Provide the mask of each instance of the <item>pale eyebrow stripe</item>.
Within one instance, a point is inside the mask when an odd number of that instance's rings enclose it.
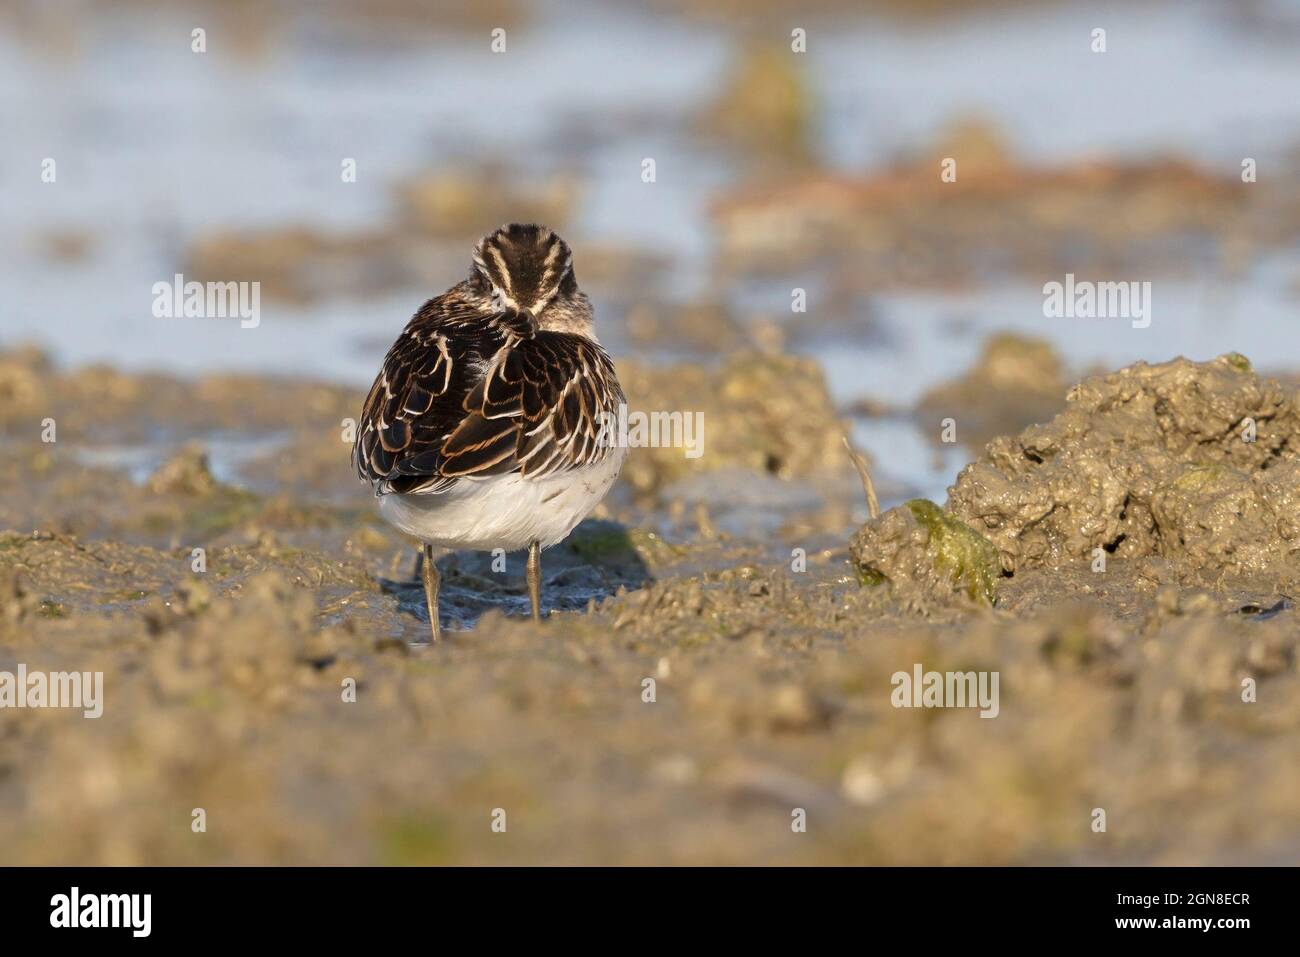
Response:
[[[506,286],[506,293],[513,297],[512,281],[501,252],[497,249],[495,245],[490,245],[488,249],[495,261],[501,273],[504,282]]]
[[[545,269],[542,288],[552,288],[552,297],[558,290],[557,283],[565,274],[570,266],[573,254],[569,251],[562,266],[556,270],[555,264],[561,253],[565,252],[565,244],[552,234],[555,241],[548,252],[545,262]]]
[[[561,252],[562,247],[559,242],[552,242],[545,259],[545,267],[549,270]]]

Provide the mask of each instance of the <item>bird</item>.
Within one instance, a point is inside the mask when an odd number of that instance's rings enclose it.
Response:
[[[381,518],[422,544],[422,576],[434,643],[441,639],[438,598],[440,577],[433,559],[433,547],[491,551],[528,549],[526,575],[533,621],[541,621],[541,550],[562,541],[603,499],[621,471],[627,451],[607,427],[626,401],[612,360],[594,334],[594,306],[577,284],[570,247],[550,227],[514,223],[501,226],[474,246],[469,277],[422,304],[388,351],[358,419],[352,457],[358,476],[372,485]]]

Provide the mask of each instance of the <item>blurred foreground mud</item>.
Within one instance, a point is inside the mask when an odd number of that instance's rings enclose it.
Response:
[[[5,395],[0,483],[0,669],[103,671],[104,715],[22,708],[0,712],[0,840],[6,863],[946,863],[1283,863],[1300,853],[1300,635],[1293,620],[1296,402],[1292,389],[1256,376],[1242,357],[1135,367],[1082,382],[1056,418],[990,445],[956,480],[948,506],[909,506],[893,561],[863,573],[897,510],[850,537],[866,515],[828,398],[806,378],[808,413],[792,436],[769,383],[789,380],[788,358],[752,356],[711,377],[684,367],[665,377],[628,366],[629,392],[648,402],[674,388],[717,419],[716,461],[699,475],[678,449],[633,450],[627,479],[603,509],[544,561],[551,618],[538,627],[524,618],[523,561],[457,553],[440,559],[449,603],[448,640],[431,648],[408,546],[375,519],[366,490],[351,478],[339,425],[360,400],[350,389],[240,377],[181,382],[102,369],[58,372],[34,352],[0,356],[0,388]],[[924,670],[999,672],[999,712],[893,707],[893,675]],[[697,481],[738,500],[767,488],[823,482],[765,534],[742,535],[676,498]],[[742,417],[759,459],[731,448],[722,429]],[[40,416],[54,413],[58,441],[40,442]],[[807,833],[790,830],[794,808],[807,811]],[[947,560],[947,576],[906,592]],[[1096,807],[1107,810],[1107,832],[1090,829]],[[207,832],[191,831],[193,809],[205,809]],[[505,809],[507,833],[490,830],[495,808]],[[1105,573],[1093,571],[1094,547],[1106,553]]]

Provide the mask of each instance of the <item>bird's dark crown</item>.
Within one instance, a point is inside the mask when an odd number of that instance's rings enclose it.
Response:
[[[482,239],[474,249],[474,280],[486,285],[485,291],[495,299],[502,308],[525,311],[539,316],[555,298],[569,296],[576,292],[571,252],[567,244],[549,228],[534,224],[508,224]]]

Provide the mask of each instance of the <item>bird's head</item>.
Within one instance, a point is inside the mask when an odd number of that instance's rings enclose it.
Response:
[[[578,289],[569,246],[548,227],[531,224],[508,224],[485,237],[475,247],[473,257],[474,267],[470,282],[485,299],[487,308],[501,317],[502,324],[517,334],[530,336],[538,329],[590,333],[591,308],[586,296]]]

